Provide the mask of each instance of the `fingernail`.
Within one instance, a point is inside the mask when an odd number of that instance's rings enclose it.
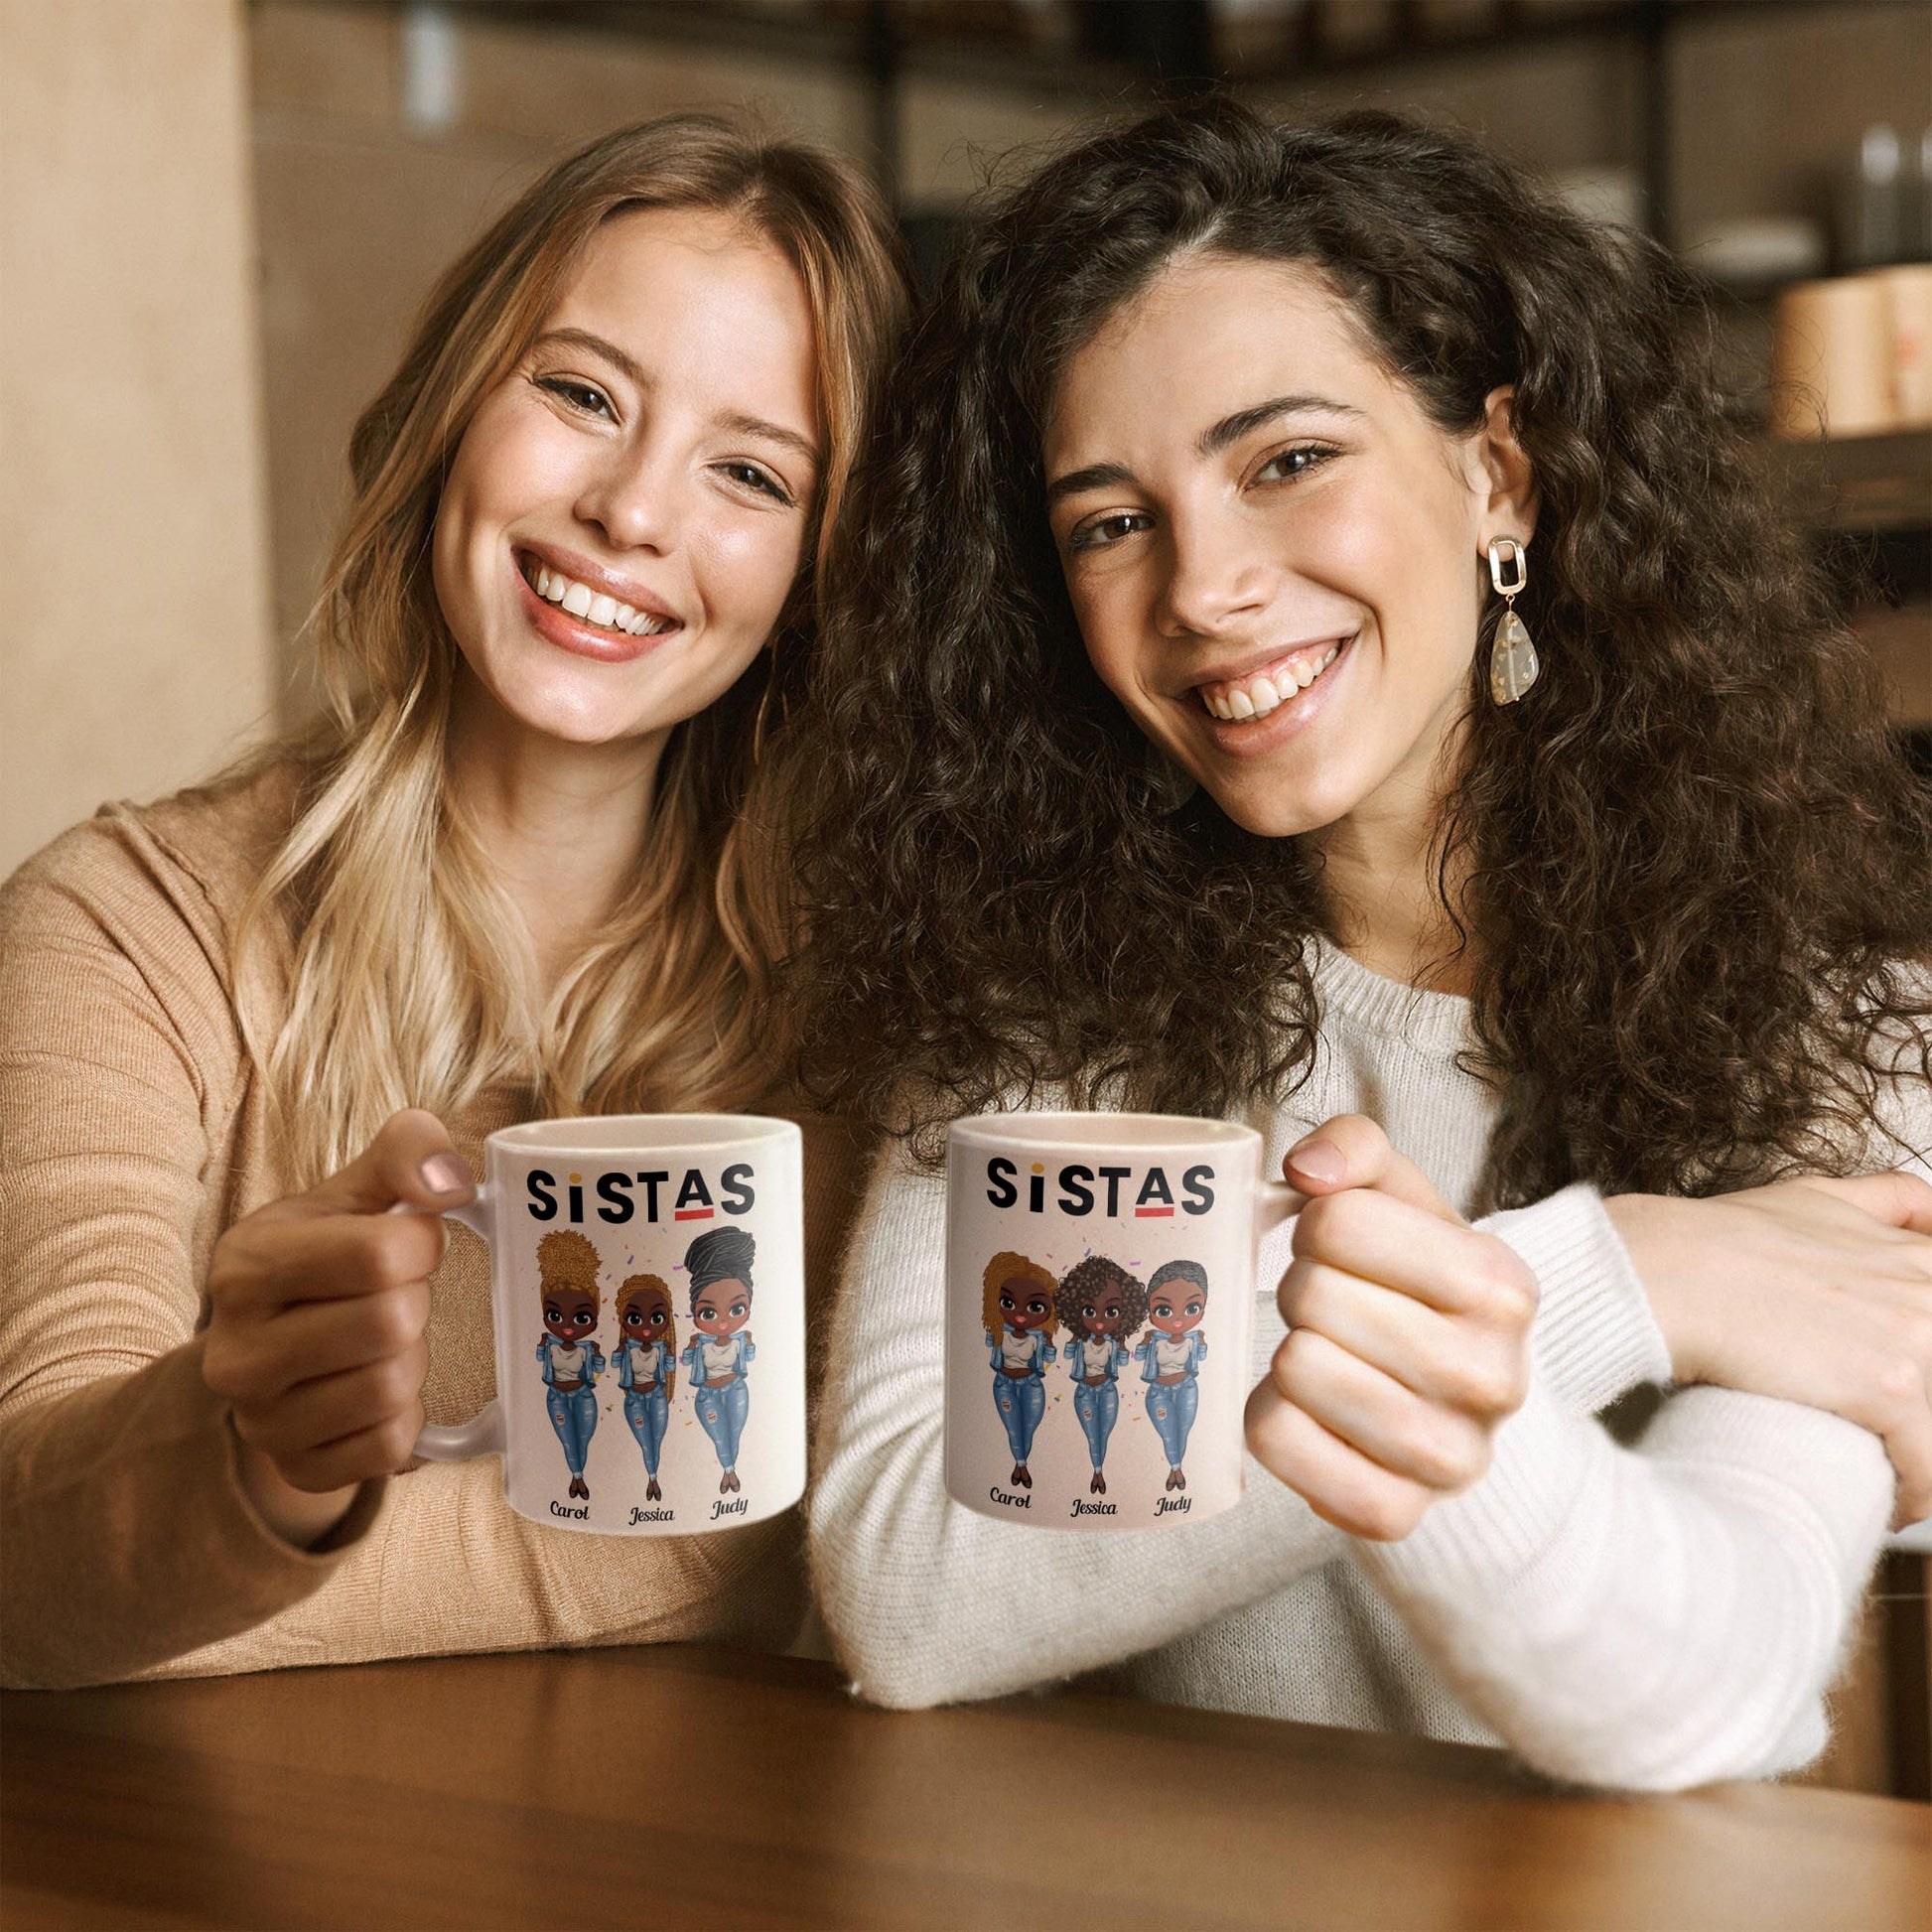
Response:
[[[1311,1179],[1329,1184],[1340,1183],[1346,1176],[1346,1164],[1342,1151],[1333,1143],[1318,1139],[1299,1145],[1290,1152],[1288,1162],[1298,1173]]]
[[[424,1184],[434,1193],[451,1193],[467,1189],[472,1183],[467,1167],[455,1154],[446,1152],[431,1156],[422,1163],[419,1173]]]

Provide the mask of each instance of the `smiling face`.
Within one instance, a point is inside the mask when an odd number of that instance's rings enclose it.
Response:
[[[547,1290],[544,1297],[544,1327],[558,1341],[571,1345],[580,1344],[591,1335],[597,1324],[597,1305],[595,1297],[581,1291],[562,1288]]]
[[[647,1344],[662,1339],[669,1326],[669,1309],[662,1301],[653,1300],[645,1303],[632,1303],[623,1309],[620,1322],[624,1334]]]
[[[481,404],[460,443],[438,509],[432,560],[437,599],[471,676],[465,695],[526,731],[585,745],[661,738],[721,696],[750,665],[773,628],[797,575],[817,483],[821,443],[811,310],[799,275],[775,246],[713,210],[636,209],[605,221],[527,355]]]
[[[707,1285],[698,1291],[693,1302],[693,1319],[701,1330],[714,1338],[723,1339],[743,1328],[749,1318],[752,1293],[742,1281],[722,1280]]]
[[[1266,837],[1312,832],[1359,814],[1426,811],[1438,787],[1438,754],[1465,707],[1482,598],[1480,560],[1490,535],[1530,535],[1509,446],[1499,454],[1488,432],[1451,438],[1371,354],[1348,311],[1313,270],[1287,262],[1205,255],[1173,264],[1069,360],[1054,392],[1043,449],[1052,527],[1076,619],[1096,672],[1152,741],[1200,781],[1232,820]]]
[[[1151,1290],[1147,1313],[1152,1326],[1173,1337],[1183,1334],[1197,1325],[1204,1311],[1205,1298],[1199,1288],[1185,1281],[1174,1281]]]
[[[1123,1302],[1117,1292],[1082,1301],[1079,1311],[1080,1323],[1087,1332],[1094,1335],[1113,1335],[1120,1331],[1124,1313]]]
[[[1051,1296],[1048,1290],[1037,1282],[1022,1277],[1015,1277],[1001,1284],[997,1299],[1003,1321],[1010,1327],[1026,1330],[1040,1329],[1051,1317]]]

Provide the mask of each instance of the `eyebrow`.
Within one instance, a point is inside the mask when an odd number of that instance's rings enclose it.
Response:
[[[1226,416],[1205,430],[1196,442],[1197,454],[1204,459],[1218,455],[1250,434],[1292,413],[1315,412],[1359,420],[1365,413],[1351,405],[1313,394],[1295,393],[1260,402]],[[1067,496],[1132,483],[1137,480],[1126,466],[1108,461],[1060,476],[1047,485],[1044,498],[1049,508]]]
[[[1314,394],[1297,393],[1274,398],[1230,414],[1206,430],[1197,441],[1197,453],[1204,458],[1219,454],[1248,435],[1288,414],[1317,412],[1361,420],[1364,412],[1350,405]]]
[[[532,347],[554,345],[577,347],[604,358],[637,388],[647,391],[655,386],[653,378],[625,349],[591,332],[573,327],[563,327],[543,333]],[[786,427],[741,412],[729,412],[715,419],[719,427],[736,434],[757,437],[795,452],[816,467],[822,463],[821,451],[811,439]]]

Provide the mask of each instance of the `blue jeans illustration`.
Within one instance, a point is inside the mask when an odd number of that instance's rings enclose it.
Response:
[[[1197,1380],[1190,1375],[1174,1385],[1149,1384],[1147,1388],[1147,1410],[1165,1448],[1171,1467],[1178,1467],[1183,1460],[1188,1437],[1199,1405]]]
[[[1116,1384],[1109,1380],[1096,1387],[1080,1382],[1074,1386],[1073,1407],[1087,1440],[1092,1465],[1097,1470],[1103,1467],[1109,1439],[1118,1416],[1120,1398]]]
[[[597,1425],[597,1404],[593,1388],[586,1383],[574,1391],[562,1391],[553,1387],[546,1390],[548,1414],[562,1446],[571,1475],[583,1476],[588,1448]]]
[[[734,1471],[742,1433],[749,1407],[749,1390],[745,1377],[737,1376],[720,1385],[700,1387],[694,1394],[698,1419],[712,1442],[724,1471]]]
[[[1045,1395],[1042,1379],[1032,1374],[1015,1379],[997,1371],[994,1378],[994,1397],[1003,1421],[1016,1463],[1026,1464],[1034,1437],[1043,1414]]]
[[[654,1390],[625,1392],[623,1407],[625,1419],[641,1449],[648,1476],[654,1477],[658,1474],[660,1450],[668,1423],[668,1399],[661,1383]]]

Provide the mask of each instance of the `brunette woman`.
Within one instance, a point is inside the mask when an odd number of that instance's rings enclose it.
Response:
[[[811,1528],[824,1616],[865,1693],[898,1705],[987,1694],[1106,1664],[1163,1699],[1493,1740],[1566,1777],[1646,1787],[1794,1766],[1824,1740],[1824,1691],[1894,1497],[1886,1439],[1908,1515],[1932,1500],[1927,1187],[1888,1169],[1932,1141],[1925,1079],[1932,901],[1925,810],[1887,745],[1874,680],[1756,486],[1717,390],[1697,294],[1659,249],[1575,218],[1470,141],[1376,115],[1291,131],[1219,103],[1084,142],[991,205],[895,386],[897,415],[868,500],[867,542],[824,678],[823,835],[813,915],[822,1077],[911,1139],[882,1166],[849,1258],[841,1322],[902,1338],[889,1359],[832,1342]],[[1281,1318],[1258,1324],[1249,1494],[1232,1513],[1107,1544],[1016,1537],[947,1503],[939,1477],[943,1183],[922,1167],[948,1114],[1072,1099],[1251,1119],[1311,1202],[1270,1257]],[[1634,1451],[1591,1418],[1637,1383],[1729,1382],[1673,1394]]]
[[[396,374],[354,430],[351,498],[314,626],[329,706],[322,723],[239,773],[146,809],[114,807],[23,867],[0,900],[1,1225],[0,1530],[6,1542],[0,1677],[38,1685],[440,1651],[705,1634],[787,1641],[800,1610],[785,1525],[684,1545],[555,1538],[506,1510],[493,1461],[403,1470],[422,1420],[471,1414],[493,1390],[485,1265],[475,1243],[450,1254],[435,1209],[468,1199],[480,1138],[528,1115],[743,1106],[765,1095],[784,1060],[765,978],[786,937],[778,880],[788,693],[805,671],[817,586],[840,535],[844,488],[903,295],[896,242],[873,191],[832,157],[696,118],[615,132],[548,172],[442,279]],[[822,1166],[812,1184],[815,1247],[838,1240],[839,1175]]]
[[[689,1280],[691,1313],[695,1332],[684,1353],[698,1419],[712,1443],[721,1466],[720,1494],[741,1490],[735,1464],[749,1409],[748,1373],[758,1353],[749,1322],[754,1292],[755,1238],[745,1229],[726,1227],[702,1233],[689,1245],[684,1264]]]
[[[1106,1494],[1104,1469],[1107,1448],[1119,1414],[1119,1375],[1131,1358],[1123,1338],[1136,1332],[1149,1308],[1148,1292],[1132,1274],[1105,1256],[1089,1256],[1069,1270],[1059,1283],[1054,1310],[1069,1338],[1063,1351],[1073,1386],[1073,1408],[1087,1442],[1092,1468],[1089,1493]]]

